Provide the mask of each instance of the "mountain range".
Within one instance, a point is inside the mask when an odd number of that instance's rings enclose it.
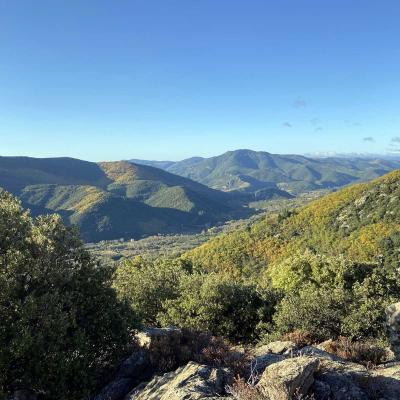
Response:
[[[211,189],[201,184],[150,166],[136,165],[124,161],[95,163],[69,158],[54,158],[40,159],[24,157],[0,157],[0,187],[18,196],[26,207],[30,208],[34,215],[56,212],[62,215],[66,221],[79,226],[83,237],[87,241],[98,241],[103,239],[128,238],[135,238],[162,233],[189,232],[224,220],[232,215],[234,211],[229,194]]]
[[[277,198],[288,198],[305,191],[340,187],[355,182],[370,180],[400,167],[400,162],[394,160],[376,159],[323,158],[317,159],[294,155],[277,155],[247,150],[236,150],[216,157],[206,158],[195,157],[178,162],[143,161],[91,162],[70,158],[0,157],[0,187],[19,197],[25,207],[30,208],[34,215],[57,212],[69,223],[79,227],[84,240],[91,242],[120,238],[135,239],[150,235],[194,232],[230,219],[246,216],[251,212],[246,206],[250,201]]]
[[[400,167],[400,161],[385,158],[341,157],[331,157],[315,158],[296,155],[281,155],[258,151],[246,150],[228,151],[221,155],[209,158],[195,157],[176,162],[164,161],[130,160],[138,164],[152,165],[178,175],[183,176],[218,190],[227,191],[237,191],[254,195],[256,200],[261,199],[272,189],[281,190],[295,195],[302,192],[312,190],[337,188],[352,183],[373,179]]]

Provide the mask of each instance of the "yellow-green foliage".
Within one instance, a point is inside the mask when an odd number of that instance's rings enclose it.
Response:
[[[119,161],[117,162],[103,162],[97,163],[100,167],[105,173],[108,178],[113,182],[117,184],[124,185],[128,185],[132,184],[137,180],[154,180],[156,181],[160,179],[160,171],[145,167],[136,165],[126,161]]]
[[[131,163],[122,161],[120,162],[102,162],[98,164],[102,169],[106,173],[107,177],[115,183],[126,185],[132,184],[137,178],[137,170],[136,166]]]
[[[380,244],[383,239],[400,230],[400,171],[395,171],[370,183],[354,185],[316,200],[292,215],[271,217],[255,224],[249,229],[233,232],[214,239],[198,248],[186,253],[184,257],[211,270],[235,271],[240,273],[250,267],[272,265],[307,249],[313,252],[334,256],[341,254],[353,260],[363,262],[375,261],[381,251]]]
[[[83,215],[86,211],[90,208],[97,204],[108,196],[106,192],[96,187],[90,186],[82,187],[82,193],[80,197],[76,202],[71,202],[65,209],[76,212]]]
[[[254,248],[256,244],[249,232],[240,230],[240,231],[222,235],[183,255],[183,258],[192,261],[195,267],[200,268],[204,268],[208,271],[216,271],[221,272],[238,277],[249,272],[249,268],[253,267],[257,268],[257,257],[254,257]]]
[[[328,257],[321,255],[312,253],[308,250],[303,253],[298,253],[285,259],[281,262],[274,263],[266,271],[267,276],[271,278],[271,283],[274,288],[283,290],[289,292],[299,288],[308,282],[320,286],[325,284],[334,286],[343,280],[343,276],[345,272],[349,267],[349,263],[344,258]]]

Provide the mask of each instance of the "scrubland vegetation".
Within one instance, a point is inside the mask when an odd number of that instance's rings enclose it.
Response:
[[[130,334],[140,326],[172,326],[219,336],[234,344],[266,343],[280,337],[310,343],[333,339],[332,351],[348,359],[368,362],[385,356],[378,349],[385,345],[384,307],[399,300],[400,287],[399,266],[400,229],[400,172],[396,171],[370,183],[356,185],[326,196],[299,209],[267,215],[261,220],[215,237],[202,245],[179,256],[151,258],[138,256],[121,262],[113,268],[98,264],[82,246],[75,231],[64,226],[58,216],[31,218],[9,194],[2,193],[0,199],[1,258],[0,287],[0,389],[5,394],[20,386],[29,386],[40,392],[45,390],[48,399],[77,399],[94,391],[99,379],[134,344]]]
[[[400,173],[394,172],[371,183],[350,187],[317,200],[300,210],[271,216],[246,228],[218,236],[205,244],[182,255],[179,260],[159,260],[155,263],[144,259],[124,262],[116,271],[114,284],[120,297],[130,302],[134,309],[147,310],[147,305],[142,302],[140,292],[153,289],[151,296],[145,294],[144,298],[160,296],[156,313],[148,311],[153,324],[178,326],[213,332],[234,341],[270,340],[296,330],[312,332],[316,341],[344,336],[359,340],[384,340],[383,310],[386,305],[397,300],[399,295],[398,262]],[[171,275],[170,268],[174,270],[173,289],[162,292],[157,288],[155,272]],[[123,286],[130,278],[129,291]],[[159,286],[165,281],[161,276]]]

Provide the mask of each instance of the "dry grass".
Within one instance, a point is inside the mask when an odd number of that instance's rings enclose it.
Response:
[[[232,396],[236,400],[263,400],[265,399],[253,384],[247,382],[242,378],[238,377],[233,381],[232,385],[228,386],[226,390],[228,394]]]
[[[294,342],[297,346],[302,347],[310,345],[316,343],[316,339],[313,335],[312,333],[305,331],[300,330],[296,330],[294,331],[283,335],[281,339],[285,341],[290,341]]]
[[[206,347],[203,348],[200,353],[195,359],[197,362],[215,367],[226,367],[230,369],[235,376],[248,376],[250,372],[249,366],[251,357],[247,352],[242,353],[234,350],[227,342],[220,338],[211,336]]]
[[[369,368],[371,368],[388,360],[388,352],[384,349],[378,346],[364,342],[352,342],[349,338],[343,337],[339,337],[338,340],[327,343],[325,350],[330,353],[334,354],[346,360],[362,364]]]
[[[246,353],[240,353],[232,349],[230,345],[222,339],[207,334],[189,330],[182,330],[172,334],[152,339],[149,349],[150,359],[151,363],[158,373],[167,372],[193,361],[215,367],[227,367],[236,375],[246,376],[250,362],[250,356]]]

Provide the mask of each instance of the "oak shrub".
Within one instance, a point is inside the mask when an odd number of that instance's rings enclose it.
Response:
[[[29,389],[41,393],[48,399],[80,399],[93,391],[100,376],[114,366],[130,345],[130,330],[138,324],[135,316],[125,304],[117,300],[115,292],[111,287],[112,270],[97,264],[85,250],[75,230],[65,226],[58,215],[43,216],[33,219],[28,212],[23,210],[19,202],[8,193],[0,192],[0,393],[6,394],[19,389]]]

